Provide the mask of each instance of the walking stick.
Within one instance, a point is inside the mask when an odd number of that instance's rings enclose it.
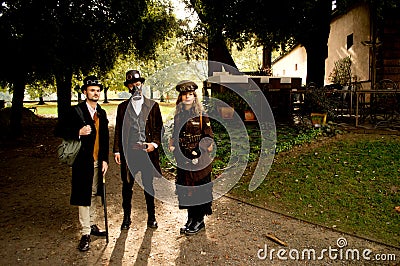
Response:
[[[107,215],[107,211],[106,196],[106,188],[105,175],[103,175],[103,197],[104,213],[105,224],[106,238],[106,243],[109,243],[108,225]]]

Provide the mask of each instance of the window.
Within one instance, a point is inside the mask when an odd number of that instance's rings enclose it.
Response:
[[[347,49],[350,49],[352,47],[353,43],[353,34],[351,34],[347,36]]]
[[[298,69],[298,66],[299,65],[295,64],[295,71],[299,70]]]

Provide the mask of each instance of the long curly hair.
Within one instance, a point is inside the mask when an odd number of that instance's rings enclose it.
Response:
[[[190,109],[195,114],[201,115],[202,111],[203,111],[203,107],[195,91],[190,91],[191,92],[193,92],[195,98]],[[185,91],[187,92],[180,92],[176,102],[176,105],[175,116],[183,111],[182,96],[188,94],[189,92],[189,91]]]

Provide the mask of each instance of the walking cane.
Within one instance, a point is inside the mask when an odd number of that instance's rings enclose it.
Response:
[[[106,238],[106,243],[109,243],[108,225],[107,215],[107,211],[106,196],[106,188],[105,175],[103,175],[103,197],[104,213],[105,222]]]

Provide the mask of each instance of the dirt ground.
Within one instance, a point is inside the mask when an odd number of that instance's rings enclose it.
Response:
[[[156,212],[159,228],[155,230],[146,228],[146,216],[144,195],[140,187],[135,185],[131,228],[128,232],[120,230],[123,215],[121,205],[121,184],[118,166],[112,160],[107,175],[107,200],[110,241],[107,245],[104,238],[92,237],[91,249],[87,252],[80,252],[77,247],[80,238],[77,207],[69,205],[70,179],[70,168],[59,163],[55,155],[55,148],[61,140],[53,137],[54,121],[37,121],[33,127],[26,128],[24,137],[16,141],[2,142],[0,148],[0,265],[248,265],[400,265],[400,249],[384,245],[297,220],[268,210],[252,206],[224,196],[213,203],[214,214],[206,218],[206,230],[190,237],[179,235],[179,229],[186,219],[185,211],[166,203],[156,201]],[[279,244],[268,238],[266,234],[272,234],[287,244],[287,246]],[[104,229],[102,210],[100,206],[98,225]],[[374,255],[379,255],[384,261],[376,261]],[[357,250],[360,256],[358,261],[355,254]],[[371,260],[362,257],[363,252]],[[338,247],[347,241],[347,245]],[[305,256],[302,260],[302,252]]]

